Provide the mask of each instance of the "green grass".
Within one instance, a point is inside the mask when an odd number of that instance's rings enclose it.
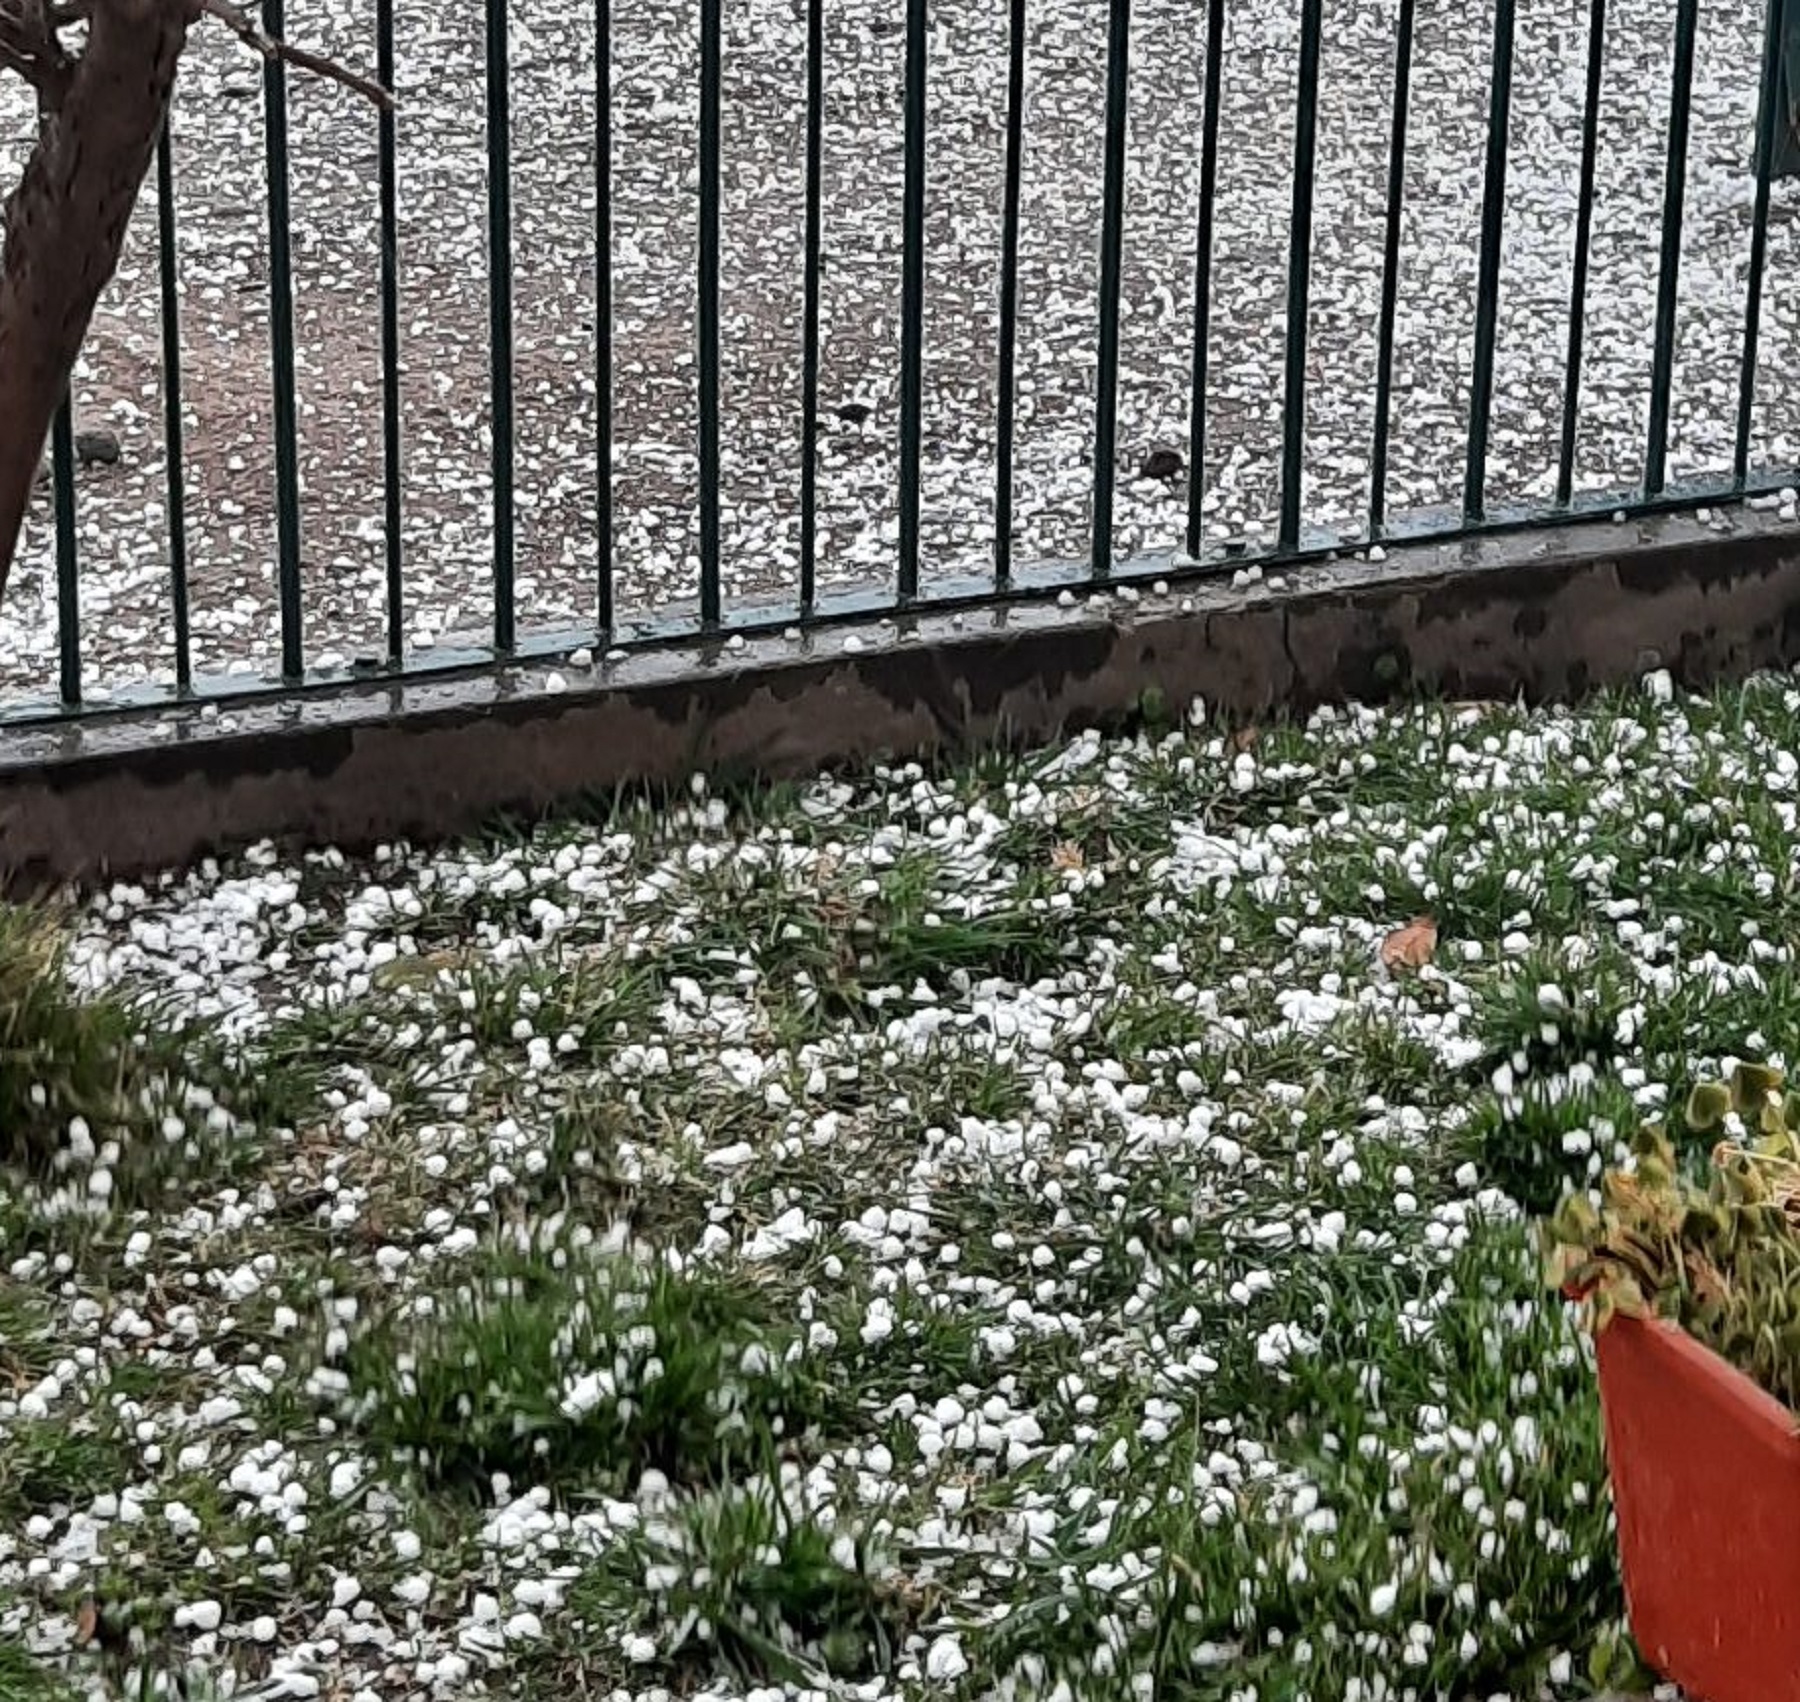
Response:
[[[739,1485],[684,1500],[633,1551],[587,1568],[573,1581],[569,1598],[571,1637],[590,1631],[605,1643],[624,1642],[642,1678],[683,1690],[723,1675],[743,1685],[808,1684],[819,1674],[853,1682],[891,1674],[924,1603],[878,1571],[882,1557],[789,1506],[781,1483],[753,1475]],[[637,1638],[654,1648],[654,1654],[629,1649]],[[568,1650],[563,1658],[580,1661],[579,1645]]]
[[[134,1697],[146,1674],[257,1683],[297,1650],[325,1694],[383,1693],[390,1664],[427,1663],[426,1685],[521,1698],[871,1684],[870,1697],[1276,1698],[1581,1698],[1633,1684],[1588,1351],[1563,1306],[1541,1293],[1527,1228],[1679,1084],[1730,1054],[1792,1056],[1800,1014],[1800,814],[1782,757],[1800,738],[1800,692],[1773,679],[1673,707],[1620,693],[1571,713],[1425,706],[1231,734],[1203,728],[576,817],[431,855],[400,848],[378,865],[318,855],[294,869],[218,1009],[194,1010],[194,964],[145,951],[106,1002],[68,998],[45,923],[8,919],[38,955],[0,989],[32,1136],[0,1169],[0,1523],[0,1687],[72,1680]],[[1382,937],[1421,912],[1440,924],[1438,960],[1421,976],[1379,970]],[[133,1635],[47,1660],[90,1590]],[[149,894],[143,919],[192,909],[224,881],[274,878],[249,866]],[[182,985],[174,1042],[131,1043]],[[69,1565],[49,1557],[90,1519],[94,1545]],[[107,1156],[66,1142],[78,1112]],[[135,916],[74,923],[116,937]]]
[[[76,1693],[18,1642],[0,1637],[0,1696],[11,1702],[72,1702]]]
[[[347,1364],[357,1401],[349,1425],[385,1455],[410,1462],[427,1483],[485,1494],[493,1476],[624,1495],[650,1469],[682,1483],[718,1477],[735,1439],[776,1435],[803,1411],[803,1399],[783,1370],[791,1332],[779,1333],[752,1287],[703,1272],[681,1276],[659,1263],[623,1253],[597,1257],[582,1246],[536,1236],[527,1245],[492,1248],[422,1317],[415,1308],[396,1308],[358,1336]]]
[[[67,990],[64,977],[64,938],[57,918],[43,910],[0,906],[0,1143],[0,1154],[21,1167],[41,1169],[53,1162],[74,1117],[106,1126],[130,1112],[133,1086],[134,1016],[116,999],[78,999]]]

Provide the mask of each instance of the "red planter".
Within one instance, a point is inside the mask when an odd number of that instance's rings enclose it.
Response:
[[[1670,1324],[1617,1317],[1597,1337],[1599,1377],[1631,1630],[1646,1660],[1692,1696],[1710,1702],[1800,1702],[1800,1420],[1710,1350]]]

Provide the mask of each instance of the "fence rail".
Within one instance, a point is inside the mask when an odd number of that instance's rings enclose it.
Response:
[[[598,0],[593,281],[595,559],[590,618],[576,629],[545,630],[519,607],[512,20],[508,0],[485,0],[483,78],[491,501],[485,645],[409,650],[401,114],[350,116],[374,127],[379,239],[382,651],[351,670],[371,678],[504,661],[582,645],[629,646],[1145,578],[1241,571],[1388,540],[1440,540],[1585,516],[1722,503],[1784,487],[1793,472],[1757,450],[1756,405],[1774,172],[1782,137],[1778,66],[1786,42],[1782,0],[1770,5],[1759,66],[1742,67],[1757,87],[1756,132],[1743,151],[1752,182],[1728,467],[1699,478],[1671,478],[1671,442],[1700,11],[1697,0],[1658,10],[1667,31],[1666,139],[1642,461],[1618,486],[1578,491],[1610,0],[1588,0],[1553,493],[1547,500],[1493,488],[1490,467],[1501,296],[1507,282],[1516,0],[1495,0],[1487,15],[1485,142],[1459,505],[1395,510],[1391,451],[1406,382],[1397,370],[1410,172],[1417,145],[1415,0],[1395,0],[1382,122],[1386,137],[1372,399],[1362,515],[1323,527],[1308,513],[1310,346],[1327,0],[1297,0],[1275,535],[1261,548],[1208,525],[1220,174],[1231,170],[1230,136],[1221,127],[1232,58],[1226,0],[1207,0],[1190,116],[1198,191],[1193,206],[1186,507],[1165,547],[1119,557],[1121,329],[1132,174],[1133,0],[1104,0],[1104,100],[1092,116],[1102,186],[1093,288],[1090,542],[1085,561],[1018,563],[1019,339],[1028,314],[1020,267],[1033,96],[1028,44],[1036,0],[1009,0],[1002,114],[991,528],[986,574],[928,573],[921,529],[926,498],[928,316],[932,304],[927,192],[934,157],[930,74],[935,0],[904,0],[896,523],[890,580],[836,594],[821,589],[821,440],[827,209],[827,0],[805,0],[803,73],[792,92],[805,189],[797,210],[801,242],[797,573],[790,595],[750,604],[725,597],[724,436],[726,0],[699,0],[695,320],[697,573],[686,613],[631,620],[617,585],[617,218],[611,0]],[[195,667],[176,176],[182,164],[166,131],[155,162],[172,684],[91,701],[84,659],[77,447],[66,408],[52,442],[57,661],[53,699],[0,698],[0,720],[71,715],[149,698],[171,701],[294,692],[344,677],[309,658],[287,69],[271,59],[262,72],[277,669],[266,678],[207,679]],[[405,67],[393,0],[374,0],[375,69],[386,84]],[[262,0],[263,25],[280,35],[284,0]]]

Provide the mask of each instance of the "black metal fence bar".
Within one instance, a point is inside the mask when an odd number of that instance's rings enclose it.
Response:
[[[301,525],[289,181],[286,66],[278,56],[271,55],[263,62],[269,247],[271,356],[273,372],[274,453],[277,496],[277,555],[283,680],[298,683],[305,675],[301,570]],[[264,31],[277,40],[285,36],[283,0],[263,0]]]
[[[891,583],[835,596],[823,583],[828,346],[828,0],[803,0],[804,53],[792,85],[796,138],[802,139],[797,585],[768,607],[726,606],[723,436],[724,32],[730,0],[698,0],[698,214],[693,321],[680,328],[698,364],[698,574],[685,612],[657,624],[621,619],[615,477],[626,319],[615,290],[623,179],[615,171],[614,0],[594,0],[596,465],[593,627],[554,636],[521,629],[510,0],[485,0],[481,66],[485,153],[494,659],[564,653],[601,637],[609,648],[921,607],[977,607],[994,596],[1229,569],[1350,548],[1365,539],[1458,538],[1621,511],[1671,512],[1796,483],[1796,469],[1755,464],[1758,361],[1769,333],[1762,296],[1771,269],[1774,180],[1782,171],[1780,58],[1790,47],[1787,0],[1773,0],[1766,15],[1730,478],[1681,479],[1670,470],[1689,153],[1712,146],[1695,80],[1700,0],[1676,0],[1666,24],[1671,66],[1642,462],[1628,487],[1575,492],[1588,371],[1608,30],[1621,22],[1607,0],[1587,0],[1584,87],[1561,390],[1547,432],[1549,501],[1510,499],[1491,465],[1510,179],[1519,0],[1491,0],[1476,25],[1490,58],[1480,158],[1468,163],[1482,184],[1460,503],[1452,511],[1396,506],[1393,443],[1407,419],[1402,332],[1427,35],[1417,0],[1394,0],[1367,470],[1354,469],[1353,513],[1308,512],[1308,408],[1314,396],[1315,214],[1330,210],[1330,137],[1321,138],[1325,0],[1286,0],[1297,28],[1278,438],[1265,445],[1265,470],[1278,471],[1274,543],[1248,547],[1243,537],[1209,538],[1208,459],[1217,457],[1214,319],[1243,251],[1226,241],[1221,179],[1234,160],[1222,113],[1233,78],[1228,0],[1207,0],[1193,131],[1194,209],[1187,489],[1176,521],[1186,547],[1131,557],[1117,521],[1133,131],[1132,0],[1107,0],[1102,91],[1091,122],[1101,221],[1092,295],[1096,316],[1091,488],[1079,559],[1055,564],[1019,562],[1019,469],[1027,434],[1040,416],[1021,359],[1027,317],[1032,0],[1010,0],[994,21],[1005,28],[1005,111],[1001,116],[991,572],[955,582],[924,576],[925,344],[932,231],[926,221],[934,133],[928,62],[939,10],[930,0],[904,0],[900,84],[897,543]],[[159,699],[283,696],[323,682],[308,669],[286,68],[278,57],[263,66],[278,673],[267,680],[222,682],[200,675],[195,630],[206,628],[190,496],[200,487],[184,413],[183,313],[173,132],[165,125],[154,160],[174,687]],[[410,654],[402,308],[404,120],[384,109],[376,120],[383,633],[357,671],[397,677],[471,665],[468,649]],[[66,403],[50,434],[57,649],[54,705],[0,704],[0,721],[99,713],[129,695],[84,656],[76,469],[87,449]],[[395,0],[374,0],[375,71],[390,86],[405,68]],[[285,0],[259,0],[262,25],[281,35]]]
[[[1299,548],[1302,522],[1307,343],[1309,328],[1313,207],[1316,168],[1317,100],[1323,29],[1322,0],[1302,0],[1302,10],[1287,305],[1280,510],[1277,552],[1291,553]]]
[[[1604,66],[1606,0],[1591,0],[1577,216],[1574,242],[1568,334],[1556,494],[1556,504],[1566,508],[1572,497],[1579,419],[1579,404],[1596,192],[1599,114]]]
[[[898,601],[909,604],[919,596],[923,420],[923,367],[927,89],[928,0],[907,0],[904,87],[904,173],[901,379],[900,384],[899,554],[897,577]]]
[[[1187,508],[1185,552],[1191,561],[1200,559],[1204,541],[1204,476],[1206,464],[1206,426],[1211,326],[1212,271],[1217,197],[1218,151],[1225,20],[1225,0],[1208,0],[1203,85],[1199,199],[1196,224]]]
[[[809,616],[815,606],[817,579],[817,493],[821,327],[824,75],[823,0],[807,0],[804,279],[803,313],[800,604],[802,617]]]
[[[57,620],[59,647],[59,694],[62,705],[73,708],[82,704],[83,691],[75,480],[75,443],[71,402],[66,393],[53,421],[51,455],[56,548]]]
[[[171,125],[166,119],[157,144],[158,261],[162,342],[163,418],[168,513],[171,596],[177,694],[186,695],[193,686],[192,652],[188,576],[186,496],[179,283]]]
[[[613,231],[613,137],[611,87],[613,53],[611,0],[596,0],[596,416],[597,510],[596,514],[597,592],[596,620],[600,635],[610,638],[616,624],[614,456],[614,312],[612,243]]]
[[[996,589],[1004,592],[1012,583],[1014,514],[1014,459],[1017,393],[1016,371],[1020,233],[1022,216],[1026,48],[1026,0],[1010,0],[1008,78],[998,339],[994,577]]]
[[[516,646],[515,356],[513,332],[512,159],[508,0],[486,0],[486,132],[488,156],[488,196],[493,566],[494,595],[493,640],[497,652],[508,653]]]
[[[1777,69],[1783,46],[1783,22],[1786,0],[1767,0],[1762,73],[1760,81],[1755,162],[1755,186],[1744,324],[1744,334],[1733,458],[1733,481],[1742,486],[1748,474],[1759,346],[1763,287],[1767,256],[1771,185],[1778,113],[1779,85]]]
[[[1415,18],[1415,0],[1401,0],[1396,31],[1395,62],[1381,288],[1377,341],[1377,375],[1370,476],[1369,531],[1372,538],[1380,535],[1385,525],[1396,333]]]
[[[720,322],[722,86],[722,0],[700,0],[700,199],[698,235],[700,615],[703,626],[716,626],[722,618],[720,394]]]
[[[384,107],[378,118],[378,153],[381,261],[380,296],[383,415],[382,419],[386,652],[389,665],[398,665],[404,654],[404,622],[402,478],[403,474],[400,381],[397,125],[394,110]],[[384,87],[393,87],[395,70],[394,0],[377,0],[377,73]]]
[[[1100,258],[1099,317],[1092,538],[1090,573],[1095,580],[1111,575],[1117,445],[1117,404],[1120,352],[1120,312],[1122,285],[1124,205],[1129,82],[1130,0],[1110,0],[1104,176]]]
[[[1482,222],[1463,507],[1465,523],[1478,522],[1486,512],[1486,474],[1493,391],[1508,153],[1515,19],[1514,0],[1497,0],[1493,38],[1486,171],[1482,208]]]
[[[1675,45],[1670,102],[1660,268],[1644,481],[1646,495],[1656,496],[1665,488],[1669,426],[1674,367],[1688,147],[1699,0],[1679,0],[1676,16]]]

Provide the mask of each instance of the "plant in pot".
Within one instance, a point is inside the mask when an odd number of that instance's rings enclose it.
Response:
[[[1596,1205],[1586,1194],[1569,1197],[1547,1227],[1547,1252],[1552,1285],[1583,1301],[1594,1336],[1623,1575],[1634,1639],[1654,1669],[1705,1702],[1800,1702],[1800,1098],[1774,1069],[1744,1066],[1729,1083],[1703,1083],[1689,1096],[1685,1121],[1694,1133],[1720,1136],[1702,1175],[1685,1174],[1664,1131],[1650,1127],[1640,1135],[1635,1166],[1607,1171]]]

